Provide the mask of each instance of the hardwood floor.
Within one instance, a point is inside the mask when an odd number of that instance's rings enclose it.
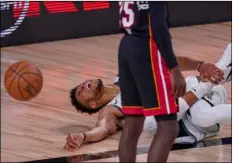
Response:
[[[94,126],[98,115],[89,116],[89,115],[77,113],[70,103],[69,94],[70,89],[81,82],[87,79],[100,78],[106,83],[110,83],[118,72],[117,61],[117,51],[120,39],[122,34],[67,40],[1,48],[1,78],[3,79],[6,71],[9,66],[14,63],[23,60],[28,61],[37,65],[43,73],[44,81],[44,85],[40,94],[33,100],[26,102],[17,101],[11,98],[5,90],[3,80],[1,80],[1,161],[6,162],[25,161],[74,155],[86,153],[92,153],[108,151],[117,149],[120,133],[115,134],[108,139],[97,143],[86,145],[74,152],[64,151],[62,148],[64,144],[67,134],[84,130]],[[201,59],[210,62],[216,62],[222,55],[226,46],[231,40],[231,22],[223,23],[185,27],[171,29],[172,39],[176,55],[187,56],[197,59]],[[180,151],[172,151],[169,161],[231,161],[231,145],[221,145],[199,149],[188,149]],[[139,146],[149,146],[152,136],[144,132],[140,139]],[[222,126],[220,134],[216,137],[231,137],[231,126]],[[231,88],[231,83],[224,84],[228,93],[228,103],[232,103]],[[145,161],[146,154],[138,155],[138,161]],[[185,72],[184,75],[197,74],[197,72]],[[116,161],[117,157],[112,159],[106,159],[103,161]]]

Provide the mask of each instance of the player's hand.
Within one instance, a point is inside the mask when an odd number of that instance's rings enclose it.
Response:
[[[184,78],[179,68],[178,67],[171,70],[171,75],[172,89],[175,96],[175,98],[177,98],[183,96],[186,92],[186,83]]]
[[[199,66],[198,71],[200,72],[200,76],[201,80],[202,81],[204,82],[209,81],[214,84],[218,84],[222,82],[224,79],[224,72],[214,65],[215,64],[209,63],[203,63]]]
[[[64,147],[64,149],[71,151],[72,151],[76,149],[80,148],[80,147],[83,142],[84,138],[84,134],[82,133],[76,133],[74,134],[69,134],[66,139],[66,143]]]

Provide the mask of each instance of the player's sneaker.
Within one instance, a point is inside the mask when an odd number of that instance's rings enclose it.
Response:
[[[223,70],[224,74],[224,75],[225,81],[224,79],[223,83],[231,81],[232,67],[232,61],[231,46],[231,42],[226,48],[223,55],[220,59],[216,64],[216,66],[222,70]]]
[[[224,104],[226,103],[227,96],[227,92],[224,86],[220,85],[216,85],[218,86],[215,86],[202,98],[212,105],[215,106],[215,105]]]

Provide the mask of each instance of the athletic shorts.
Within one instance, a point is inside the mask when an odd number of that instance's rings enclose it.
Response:
[[[138,37],[131,35],[126,34],[122,39],[120,43],[118,54],[119,72],[119,80],[121,92],[122,103],[123,113],[126,115],[134,115],[155,116],[158,121],[160,117],[163,119],[176,119],[176,114],[178,111],[178,107],[177,102],[172,91],[172,87],[169,70],[163,58],[160,54],[154,40],[146,37]]]

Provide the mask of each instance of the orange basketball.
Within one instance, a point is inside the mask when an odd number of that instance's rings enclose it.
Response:
[[[40,92],[42,88],[43,84],[43,79],[41,71],[34,65],[30,63],[25,61],[21,61],[14,64],[9,67],[5,74],[4,83],[6,89],[10,96],[14,98],[15,99],[22,101],[26,101],[31,99],[37,96]]]

